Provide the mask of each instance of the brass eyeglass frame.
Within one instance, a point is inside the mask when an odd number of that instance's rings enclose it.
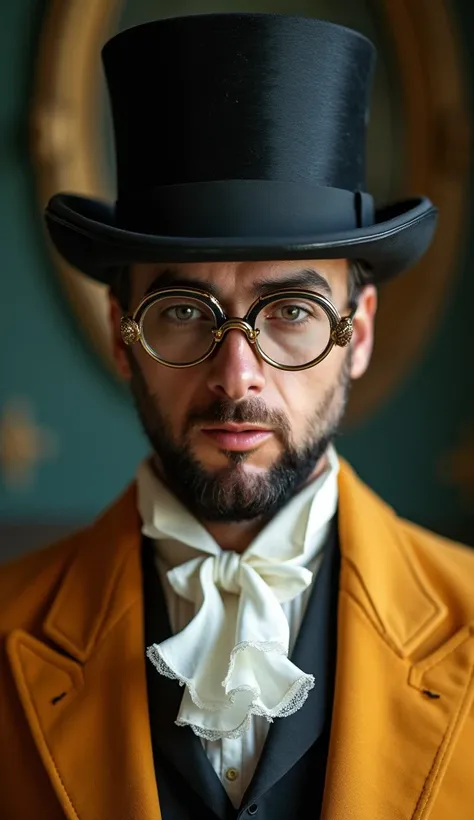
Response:
[[[295,371],[308,369],[320,363],[335,346],[345,347],[351,342],[353,331],[353,318],[357,309],[357,303],[351,302],[351,313],[347,316],[342,316],[328,298],[314,292],[298,289],[276,291],[269,295],[258,297],[251,305],[244,317],[229,317],[218,300],[212,295],[204,291],[190,287],[170,288],[161,289],[148,294],[140,303],[132,315],[126,315],[121,318],[120,329],[122,339],[127,346],[139,342],[148,354],[159,363],[171,368],[184,369],[198,365],[212,355],[229,330],[239,330],[245,333],[249,344],[254,345],[263,360],[277,369],[288,371]],[[330,325],[330,334],[327,346],[316,358],[303,365],[284,365],[275,361],[262,350],[259,344],[259,329],[255,327],[256,318],[262,309],[273,302],[293,298],[298,299],[305,298],[319,305],[327,315]],[[147,312],[159,299],[169,296],[179,298],[190,298],[205,305],[214,315],[216,326],[211,332],[213,338],[206,353],[192,362],[181,364],[173,363],[161,358],[148,344],[143,332],[143,323]]]

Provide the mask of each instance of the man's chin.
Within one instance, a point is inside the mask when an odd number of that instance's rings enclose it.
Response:
[[[254,450],[243,451],[219,450],[214,457],[210,459],[201,457],[197,454],[193,454],[195,460],[203,472],[213,478],[217,477],[234,476],[250,476],[254,475],[264,476],[269,473],[276,462],[276,458],[270,463]]]

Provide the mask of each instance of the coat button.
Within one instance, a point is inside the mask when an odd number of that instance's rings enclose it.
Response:
[[[247,810],[248,814],[252,816],[256,815],[258,811],[258,805],[255,803],[254,803],[250,805]]]

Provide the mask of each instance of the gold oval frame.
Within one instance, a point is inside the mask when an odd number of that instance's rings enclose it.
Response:
[[[351,425],[387,399],[406,371],[419,361],[430,338],[456,266],[463,233],[468,187],[467,171],[470,161],[470,125],[463,76],[463,65],[454,22],[444,0],[380,0],[394,45],[402,89],[402,104],[405,116],[407,165],[404,178],[403,196],[426,194],[439,206],[439,227],[433,245],[420,263],[408,274],[386,285],[380,301],[373,361],[365,377],[353,387],[348,416]],[[40,40],[31,117],[32,149],[41,208],[60,189],[101,197],[107,196],[98,146],[100,48],[114,30],[122,4],[116,0],[51,0],[45,19]],[[110,371],[115,372],[108,332],[106,288],[72,269],[51,249],[62,283],[81,323]]]

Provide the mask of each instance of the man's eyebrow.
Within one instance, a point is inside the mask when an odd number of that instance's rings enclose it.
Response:
[[[323,293],[327,296],[332,297],[332,290],[330,285],[324,276],[315,270],[309,268],[293,272],[284,278],[266,279],[260,280],[254,284],[252,289],[257,295],[264,296],[280,289],[290,290],[296,288],[314,288]]]
[[[296,288],[310,288],[315,289],[329,297],[333,296],[330,284],[323,275],[313,269],[308,268],[293,272],[282,278],[269,278],[260,280],[252,284],[252,294],[258,296],[264,296],[280,290],[290,290]],[[209,293],[219,299],[220,295],[219,290],[214,284],[206,280],[185,277],[178,269],[166,268],[157,274],[146,290],[145,296],[161,288],[174,287],[190,287]]]
[[[213,283],[204,280],[193,278],[191,279],[183,276],[181,272],[172,268],[168,268],[159,272],[147,288],[145,295],[146,296],[153,292],[164,288],[173,287],[178,288],[182,287],[193,288],[209,293],[217,298],[219,297],[218,290]]]

